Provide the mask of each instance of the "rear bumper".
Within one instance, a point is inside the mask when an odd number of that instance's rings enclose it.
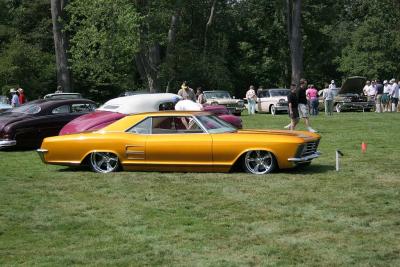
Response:
[[[0,139],[0,148],[4,147],[8,147],[15,146],[16,144],[16,140]]]
[[[320,156],[321,154],[321,153],[317,151],[312,154],[302,157],[296,158],[288,158],[289,163],[290,162],[297,163],[302,163],[309,162],[314,159]]]

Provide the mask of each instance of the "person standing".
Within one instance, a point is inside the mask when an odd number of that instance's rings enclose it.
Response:
[[[392,112],[396,112],[397,110],[399,98],[399,85],[397,84],[395,79],[394,78],[390,80],[391,88],[391,110]]]
[[[291,121],[289,128],[290,130],[294,130],[299,121],[299,116],[298,101],[298,97],[296,92],[297,88],[297,85],[295,84],[291,84],[291,87],[290,92],[288,96],[288,110]]]
[[[363,88],[363,92],[364,96],[367,96],[368,97],[369,92],[371,84],[370,81],[367,80],[365,86]]]
[[[307,129],[311,132],[318,132],[310,126],[309,115],[308,111],[306,94],[307,84],[307,80],[302,78],[301,80],[300,78],[300,87],[297,92],[298,102],[298,109],[300,118],[303,118]]]
[[[197,103],[202,104],[202,105],[206,103],[206,101],[203,91],[201,87],[197,87],[196,91],[196,95]]]
[[[25,103],[26,103],[26,98],[24,92],[25,91],[21,88],[18,88],[17,91],[19,94],[19,104],[21,105]]]
[[[383,84],[379,81],[381,80],[377,80],[376,83],[375,91],[376,107],[376,112],[379,113],[383,112],[382,99],[384,88]]]
[[[246,93],[246,98],[248,102],[248,114],[250,115],[254,115],[255,113],[256,100],[257,98],[254,88],[256,88],[252,85],[251,85]]]
[[[370,87],[369,85],[368,96],[368,101],[375,101],[376,89],[376,80],[373,80],[371,83]]]
[[[311,113],[311,115],[318,115],[318,103],[319,105],[318,98],[318,92],[314,85],[310,85],[309,89],[306,90],[306,95],[310,103]]]
[[[196,96],[193,89],[188,86],[186,81],[184,81],[181,86],[181,88],[178,92],[178,95],[182,97],[182,99],[187,100],[191,100],[195,102],[196,102]]]
[[[325,115],[333,115],[333,109],[334,93],[332,88],[329,87],[325,89],[324,88],[323,95],[325,110]]]
[[[334,90],[337,88],[334,80],[331,80],[331,84],[327,87]]]
[[[390,99],[389,95],[390,89],[390,85],[389,85],[387,80],[384,80],[383,84],[384,86],[383,93],[382,97],[383,111],[386,112],[390,111]]]
[[[17,94],[17,92],[13,87],[11,90],[10,88],[11,98],[11,105],[14,109],[14,107],[18,107],[19,105],[19,98]]]

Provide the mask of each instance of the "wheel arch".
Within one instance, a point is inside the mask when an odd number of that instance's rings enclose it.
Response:
[[[239,154],[235,159],[233,162],[231,169],[232,170],[236,170],[240,168],[241,161],[247,152],[252,151],[258,150],[270,152],[272,155],[274,157],[277,169],[279,169],[280,168],[278,158],[277,160],[276,154],[277,154],[275,150],[270,148],[262,147],[252,147],[254,148],[249,148],[242,151]]]

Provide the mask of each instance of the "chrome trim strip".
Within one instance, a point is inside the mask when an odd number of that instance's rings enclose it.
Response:
[[[0,140],[0,147],[4,147],[15,146],[16,144],[16,140]]]
[[[288,161],[296,163],[306,162],[311,160],[320,156],[321,154],[321,153],[317,151],[314,153],[303,157],[297,158],[288,158]]]

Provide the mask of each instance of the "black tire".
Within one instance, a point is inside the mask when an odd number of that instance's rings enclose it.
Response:
[[[242,164],[243,168],[247,173],[258,174],[267,174],[272,172],[276,169],[277,165],[274,155],[270,152],[268,151],[256,150],[254,151],[250,151],[246,152],[242,159]]]
[[[95,152],[90,154],[89,161],[88,161],[91,168],[94,172],[101,173],[106,173],[115,172],[119,170],[120,165],[119,161],[118,156],[112,153],[106,152]]]

